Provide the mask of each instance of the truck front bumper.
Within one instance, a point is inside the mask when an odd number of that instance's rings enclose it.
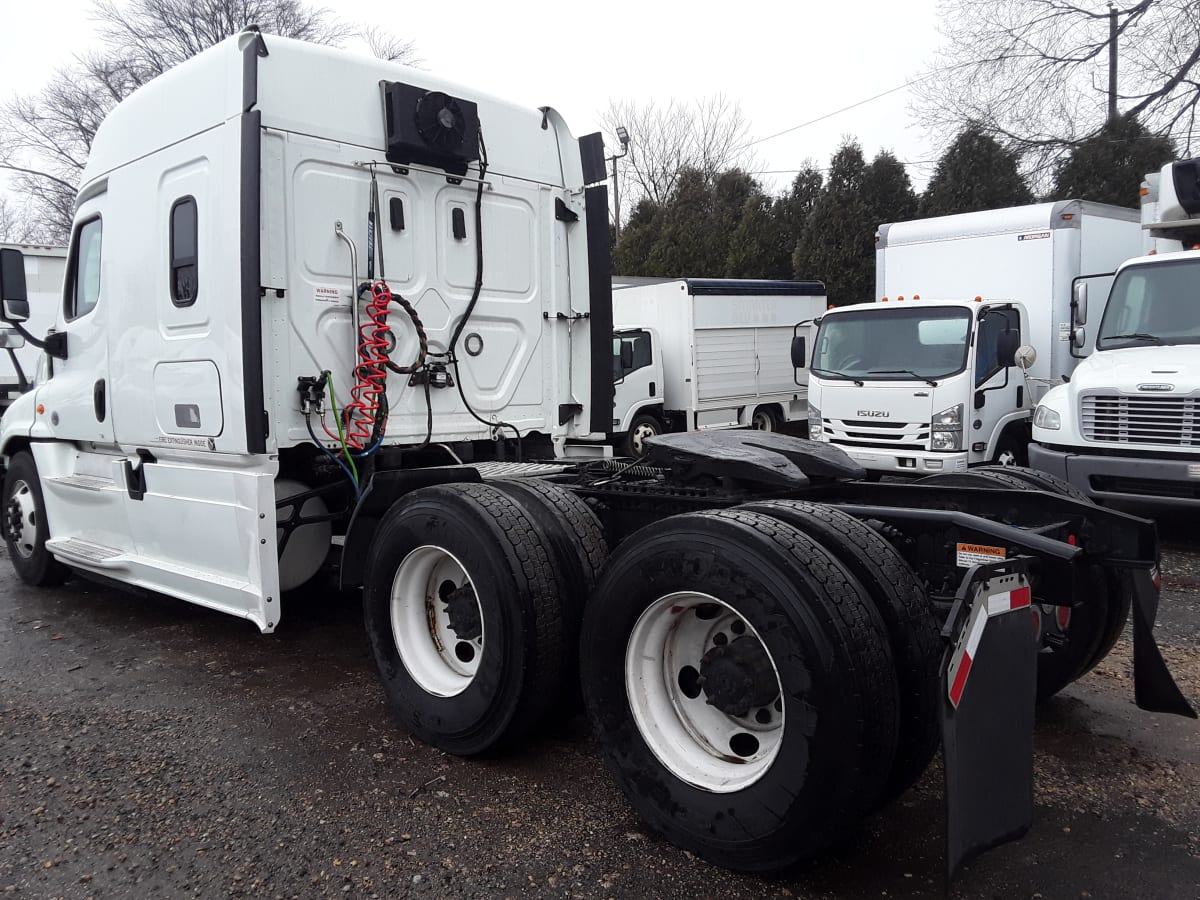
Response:
[[[1029,447],[1030,466],[1065,479],[1086,493],[1091,499],[1101,502],[1123,502],[1179,508],[1200,508],[1200,461],[1091,455],[1049,448],[1032,443]]]
[[[965,471],[968,466],[968,453],[964,451],[949,453],[915,450],[878,449],[844,445],[834,441],[832,443],[869,471],[903,475],[926,475],[948,471]]]

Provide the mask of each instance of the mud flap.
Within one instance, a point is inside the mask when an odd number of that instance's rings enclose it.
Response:
[[[1031,826],[1033,813],[1033,740],[1037,659],[1036,631],[1029,612],[1031,597],[1025,557],[1000,563],[976,566],[966,575],[942,634],[950,644],[942,663],[942,726],[947,824],[947,885],[964,863],[985,851],[1023,836]]]
[[[1180,690],[1169,671],[1153,636],[1153,630],[1158,608],[1158,591],[1154,584],[1151,572],[1145,569],[1129,569],[1128,574],[1134,592],[1132,605],[1135,701],[1138,707],[1147,711],[1175,714],[1195,719],[1197,714]]]

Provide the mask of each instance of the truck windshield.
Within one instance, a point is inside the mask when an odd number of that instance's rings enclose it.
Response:
[[[968,309],[948,307],[887,308],[880,306],[861,310],[826,315],[820,324],[810,370],[816,375],[871,380],[926,380],[946,377],[961,371],[965,366],[971,317]]]
[[[1161,344],[1200,344],[1200,257],[1135,266],[1122,271],[1114,282],[1098,333],[1096,347],[1100,350],[1131,346],[1149,346]]]

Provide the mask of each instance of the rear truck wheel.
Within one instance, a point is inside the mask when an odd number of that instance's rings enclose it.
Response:
[[[364,616],[368,640],[389,703],[412,733],[426,742],[456,755],[478,755],[510,744],[530,731],[561,699],[570,657],[554,572],[554,549],[526,512],[497,487],[484,484],[454,484],[418,489],[399,501],[383,518],[367,559],[364,583]]]
[[[1090,670],[1112,647],[1100,650],[1115,617],[1119,616],[1120,599],[1112,596],[1110,589],[1111,580],[1100,566],[1091,566],[1085,573],[1084,595],[1094,598],[1075,608],[1046,603],[1034,594],[1032,614],[1039,638],[1037,689],[1038,701],[1045,701]],[[1050,493],[1061,493],[1049,483],[1034,479],[1027,468],[994,466],[963,472],[928,476],[917,483],[939,483],[951,486],[984,487],[1001,487],[1016,490],[1045,490]],[[1128,615],[1127,601],[1124,616]]]
[[[615,550],[586,612],[581,647],[582,682],[589,717],[611,773],[645,823],[673,843],[717,865],[743,871],[780,870],[843,839],[882,794],[896,751],[899,700],[895,669],[881,619],[862,588],[842,564],[794,527],[759,513],[727,509],[675,516],[644,529]]]
[[[584,609],[593,591],[608,555],[608,547],[599,518],[577,494],[561,485],[535,478],[496,479],[492,484],[520,506],[529,518],[546,535],[557,582],[556,594],[561,602],[564,641],[567,647],[577,647]],[[574,700],[572,712],[579,711],[577,672],[573,666],[565,675],[573,685],[570,691]]]
[[[635,416],[627,433],[624,449],[625,456],[640,459],[647,453],[646,440],[664,433],[664,428],[659,419],[650,414],[643,413]]]
[[[779,430],[780,424],[779,418],[774,409],[770,406],[761,406],[754,409],[751,419],[751,427],[755,430],[767,432],[775,432]]]
[[[35,461],[29,451],[20,451],[13,456],[4,478],[4,535],[9,557],[18,576],[23,582],[35,586],[53,586],[61,584],[69,577],[70,570],[50,553],[45,546],[49,533],[45,510],[45,504]]]
[[[899,689],[900,716],[897,752],[883,796],[884,803],[900,795],[921,777],[940,744],[940,691],[939,668],[943,650],[939,627],[922,584],[898,550],[867,524],[833,507],[802,501],[772,500],[744,504],[737,509],[761,513],[792,525],[830,552],[864,587],[884,623],[895,663]]]
[[[1133,590],[1124,573],[1117,568],[1105,568],[1105,584],[1108,596],[1108,609],[1102,637],[1094,654],[1078,678],[1090,671],[1110,652],[1124,630],[1128,621],[1133,599]],[[1082,490],[1064,479],[1049,473],[1026,467],[1008,467],[1003,471],[1025,480],[1039,489],[1052,493],[1057,493],[1090,505],[1097,505]],[[990,471],[990,467],[981,467],[981,471]]]

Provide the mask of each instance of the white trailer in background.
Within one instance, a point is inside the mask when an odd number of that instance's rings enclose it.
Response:
[[[1098,294],[1106,292],[1117,265],[1141,252],[1143,240],[1136,210],[1079,201],[1063,201],[885,225],[877,233],[877,303],[840,308],[823,316],[812,357],[809,390],[810,436],[839,445],[871,472],[920,474],[959,470],[984,462],[1023,464],[1027,457],[1031,414],[1041,394],[1072,371],[1076,363],[1070,347],[1072,286],[1092,282]],[[1037,355],[1024,374],[1013,363],[1018,345],[1030,345]]]
[[[61,302],[67,254],[67,247],[5,243],[0,243],[0,248],[18,249],[23,256],[30,311],[29,330],[36,335],[45,334],[53,325],[58,307]],[[0,366],[0,412],[7,408],[14,398],[29,388],[33,382],[41,351],[31,345],[27,345],[22,337],[13,331],[0,333]]]
[[[775,431],[784,423],[807,416],[807,372],[791,366],[790,347],[794,336],[807,334],[813,320],[827,307],[826,289],[821,282],[714,279],[681,279],[653,284],[615,287],[613,295],[614,337],[613,376],[615,384],[612,434],[629,456],[642,456],[644,439],[665,432],[741,427]]]

